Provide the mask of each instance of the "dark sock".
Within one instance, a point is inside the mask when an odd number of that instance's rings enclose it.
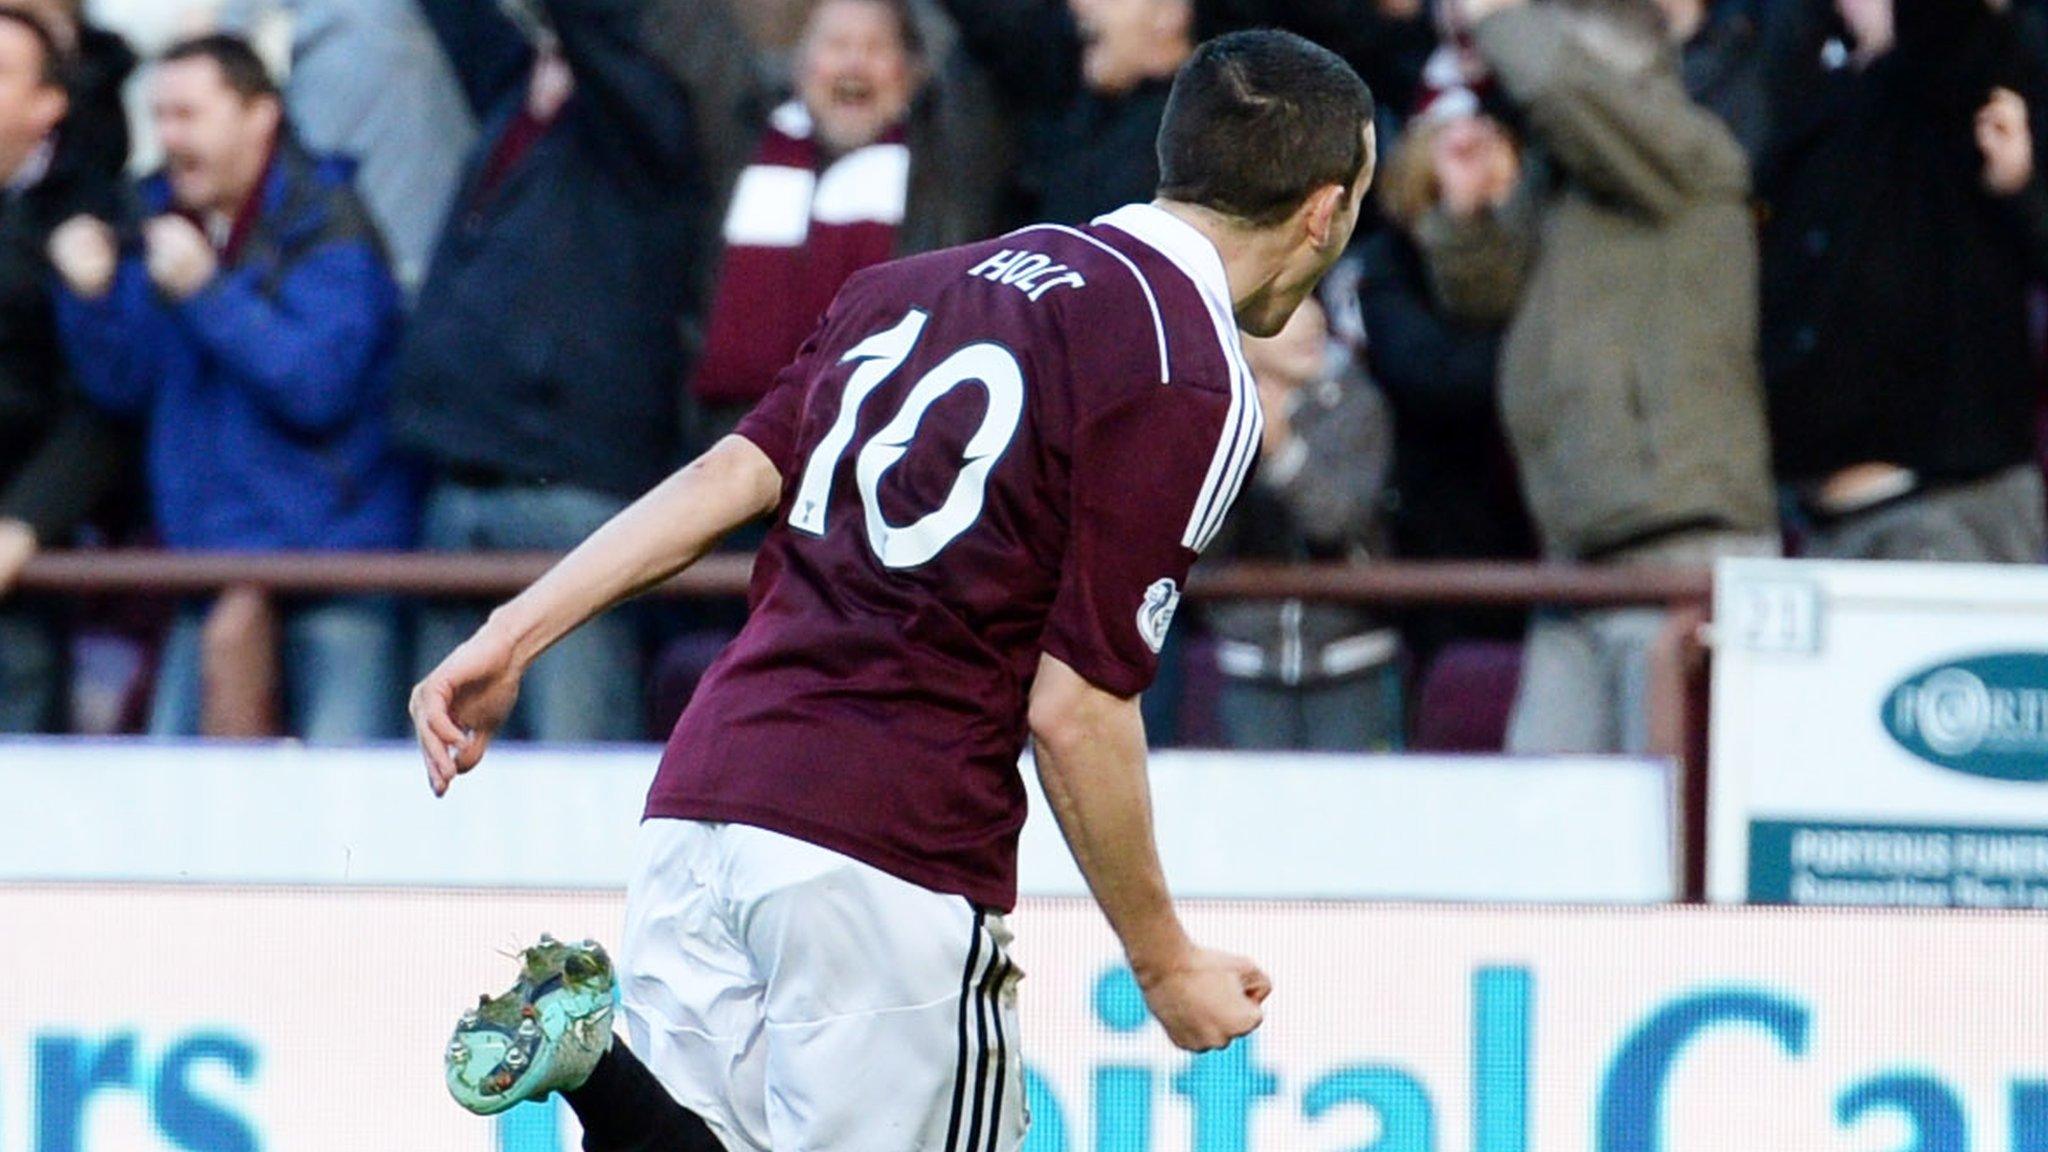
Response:
[[[562,1093],[584,1128],[584,1152],[722,1152],[722,1146],[700,1117],[677,1104],[655,1077],[616,1036],[582,1087]]]

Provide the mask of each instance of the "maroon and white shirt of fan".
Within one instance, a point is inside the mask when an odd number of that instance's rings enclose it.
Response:
[[[1252,375],[1244,363],[1222,260],[1205,236],[1159,207],[1133,204],[1081,228],[1048,225],[856,272],[777,385],[738,429],[784,473],[784,497],[753,573],[750,621],[705,677],[670,740],[647,804],[647,816],[750,824],[809,841],[926,887],[1002,911],[1015,904],[1016,844],[1027,806],[1019,769],[1031,682],[1043,652],[1105,690],[1128,698],[1148,688],[1186,576],[1253,469],[1262,425]]]

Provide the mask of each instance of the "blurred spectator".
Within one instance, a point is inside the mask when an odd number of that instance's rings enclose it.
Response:
[[[9,0],[4,6],[19,8],[39,21],[50,32],[66,62],[65,82],[72,95],[72,107],[62,128],[65,145],[79,156],[95,158],[95,168],[119,160],[124,166],[131,152],[130,125],[123,92],[136,66],[136,56],[122,36],[85,20],[80,0]]]
[[[2025,92],[2041,92],[2040,63],[2021,52],[2008,20],[1974,0],[1930,0],[1894,15],[1889,0],[1852,0],[1836,12],[1819,0],[1787,12],[1773,96],[1780,125],[1763,188],[1772,210],[1764,236],[1764,356],[1778,469],[1805,515],[1805,551],[1827,557],[2027,562],[2040,559],[2044,543],[2042,478],[2034,460],[2035,383],[2029,365],[2028,289],[2048,263],[2048,195],[2036,163]]]
[[[1424,63],[1414,105],[1417,110],[1443,95],[1460,90],[1470,91],[1479,96],[1491,96],[1492,82],[1489,66],[1474,44],[1464,7],[1455,0],[1444,0],[1432,6],[1436,33],[1436,46]]]
[[[1266,427],[1260,471],[1206,555],[1214,560],[1363,561],[1386,552],[1379,514],[1392,437],[1385,401],[1351,363],[1347,348],[1331,339],[1324,311],[1311,299],[1273,339],[1245,338],[1245,355],[1256,379]],[[1400,746],[1403,717],[1397,635],[1356,606],[1289,601],[1220,602],[1207,611],[1224,679],[1219,708],[1227,743],[1240,749],[1391,750]]]
[[[943,0],[969,50],[979,59],[1024,127],[1025,150],[1020,175],[1023,217],[1036,221],[1081,223],[1128,203],[1150,201],[1159,182],[1155,140],[1173,75],[1194,50],[1194,12],[1191,0],[1037,0]]]
[[[1467,320],[1448,313],[1433,290],[1417,236],[1448,231],[1441,219],[1462,220],[1503,208],[1521,178],[1520,156],[1513,140],[1467,90],[1440,97],[1415,118],[1391,151],[1378,185],[1382,211],[1393,224],[1364,246],[1361,294],[1368,365],[1394,411],[1390,520],[1395,554],[1416,560],[1503,560],[1532,558],[1537,549],[1499,420],[1497,365],[1505,323]],[[1419,675],[1446,642],[1466,638],[1519,639],[1526,617],[1521,611],[1437,610],[1413,612],[1403,628]]]
[[[305,143],[316,151],[351,156],[361,163],[356,185],[389,244],[400,283],[410,292],[418,288],[461,175],[462,161],[474,143],[476,128],[453,72],[412,0],[228,0],[220,13],[223,26],[247,34],[266,14],[280,10],[290,18],[291,66],[284,90],[288,110]]]
[[[350,165],[310,154],[294,139],[272,80],[245,41],[214,35],[182,43],[165,55],[153,81],[153,106],[168,165],[137,192],[143,217],[128,236],[98,217],[77,216],[55,231],[49,250],[63,281],[56,304],[67,356],[86,391],[109,410],[144,421],[156,525],[170,548],[233,550],[388,549],[409,546],[416,512],[414,485],[388,449],[384,404],[399,321],[399,298],[375,230],[349,185]],[[285,623],[287,704],[295,732],[313,740],[350,742],[397,730],[404,673],[392,607],[380,601],[334,599],[297,605]],[[158,734],[194,734],[201,712],[201,609],[182,611],[167,647],[151,725]]]
[[[9,601],[9,591],[40,546],[65,543],[126,466],[123,437],[77,393],[63,362],[48,286],[52,270],[45,252],[50,235],[61,222],[79,213],[113,215],[120,201],[125,152],[76,129],[111,99],[119,116],[119,85],[133,58],[112,62],[120,41],[95,39],[103,70],[91,83],[68,89],[62,77],[71,64],[61,43],[78,44],[78,28],[62,23],[63,36],[24,9],[0,7],[0,733],[53,731],[61,726],[66,662],[56,608],[37,601]]]
[[[1454,312],[1481,319],[1499,318],[1503,301],[1518,299],[1500,365],[1503,412],[1525,491],[1547,554],[1556,559],[1609,564],[1705,563],[1720,555],[1774,553],[1775,521],[1755,351],[1757,273],[1745,157],[1725,125],[1687,98],[1672,63],[1661,14],[1649,0],[1463,0],[1480,51],[1530,127],[1531,175],[1503,210],[1435,219],[1443,233],[1427,242],[1439,291]],[[1647,745],[1645,678],[1648,651],[1666,622],[1660,610],[1546,613],[1533,624],[1508,746],[1515,752],[1644,751]]]
[[[680,83],[652,54],[651,8],[634,0],[546,0],[538,47],[492,0],[422,0],[484,129],[420,298],[400,371],[395,418],[399,439],[435,469],[423,527],[424,546],[439,550],[567,550],[668,472],[678,454],[682,317],[697,251],[690,222],[704,192],[693,156],[689,102]],[[550,742],[640,738],[639,633],[631,613],[611,613],[555,647],[532,670],[510,733]],[[422,613],[417,657],[429,666],[477,627],[480,611],[447,607]]]
[[[814,0],[743,0],[734,10],[749,41],[771,52],[786,55],[794,51]]]
[[[1159,184],[1156,138],[1173,76],[1195,47],[1193,0],[940,0],[957,25],[962,44],[985,69],[1018,127],[1021,149],[1014,219],[1080,224],[1131,202],[1150,202]],[[1144,697],[1146,730],[1157,743],[1173,744],[1180,736],[1179,710],[1184,688],[1183,635],[1171,632],[1161,655],[1159,678]]]
[[[1421,0],[1198,0],[1195,7],[1197,41],[1242,28],[1278,27],[1303,35],[1344,56],[1368,83],[1381,110],[1407,110],[1415,106],[1425,66],[1437,44],[1428,5]]]
[[[1685,89],[1694,101],[1724,120],[1753,165],[1761,158],[1768,129],[1768,102],[1764,78],[1763,39],[1737,0],[1656,0],[1665,15],[1671,41],[1681,47],[1680,69]]]
[[[782,99],[766,61],[731,59],[746,41],[726,0],[667,4],[663,54],[688,82],[709,156],[732,157],[734,168],[716,170],[714,187],[724,191],[723,247],[708,320],[706,343],[692,376],[692,393],[704,409],[693,447],[703,448],[730,429],[792,359],[848,275],[867,265],[994,235],[1002,224],[1010,157],[989,89],[972,66],[929,67],[920,30],[908,0],[824,0],[812,9],[797,50],[794,99]]]
[[[93,68],[92,29],[95,25],[143,60],[153,59],[168,47],[192,36],[215,30],[211,16],[215,0],[11,0],[39,13],[62,12],[78,17],[90,13],[77,53],[80,68]],[[126,85],[123,95],[124,122],[118,127],[128,141],[129,173],[136,176],[161,167],[161,153],[154,136],[148,105],[149,86],[139,75]]]

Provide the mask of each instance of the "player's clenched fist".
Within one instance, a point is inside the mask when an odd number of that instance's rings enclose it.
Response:
[[[49,243],[49,255],[54,268],[72,292],[87,299],[100,299],[110,291],[118,266],[118,248],[115,233],[104,221],[88,216],[77,216],[66,222],[53,232]]]
[[[1218,1049],[1259,1027],[1263,1019],[1262,1004],[1271,991],[1271,980],[1248,958],[1196,947],[1175,965],[1165,971],[1137,973],[1148,1007],[1177,1047],[1196,1052]]]
[[[211,282],[218,269],[218,258],[210,242],[197,226],[183,216],[167,215],[152,219],[144,225],[148,272],[153,282],[173,299],[183,301],[197,294]]]

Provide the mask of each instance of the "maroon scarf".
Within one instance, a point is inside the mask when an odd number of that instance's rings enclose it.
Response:
[[[706,348],[690,387],[697,399],[715,405],[751,404],[767,392],[778,372],[792,360],[845,280],[854,272],[892,257],[907,187],[908,155],[900,127],[827,165],[813,137],[808,115],[794,102],[775,111],[752,162],[738,181],[724,226],[725,253],[711,309]]]

